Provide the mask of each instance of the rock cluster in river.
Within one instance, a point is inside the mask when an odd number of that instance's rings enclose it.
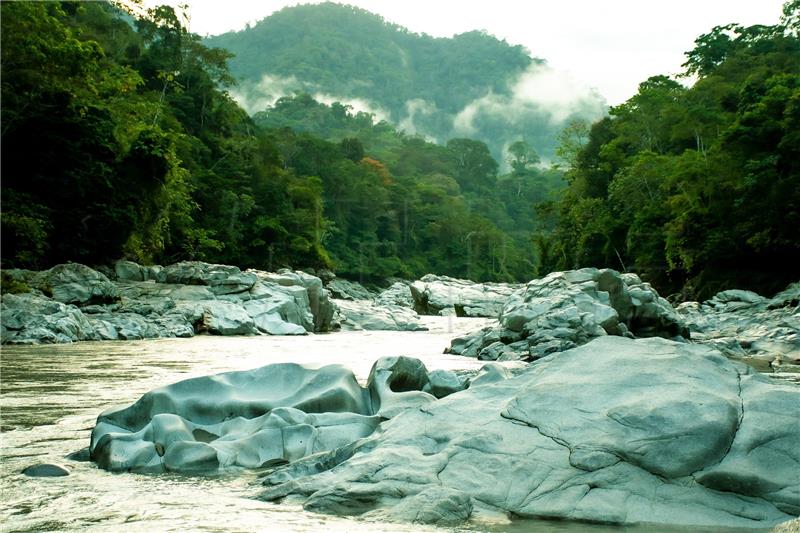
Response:
[[[448,352],[488,360],[531,360],[579,346],[594,338],[609,335],[632,337],[689,337],[688,329],[671,305],[648,284],[643,282],[635,274],[621,274],[613,270],[587,268],[579,270],[553,273],[530,282],[521,290],[514,292],[505,302],[499,315],[499,325],[481,330],[453,340]]]
[[[771,299],[765,298],[750,291],[736,290],[723,291],[703,303],[689,302],[679,305],[676,310],[689,327],[694,341],[714,346],[730,357],[751,357],[762,358],[777,372],[800,372],[800,283],[795,283]]]
[[[343,447],[371,434],[382,421],[408,409],[433,403],[436,399],[465,388],[468,383],[451,372],[429,372],[419,360],[402,357],[380,359],[373,367],[366,387],[360,387],[351,371],[340,365],[331,365],[312,370],[293,363],[276,364],[249,371],[232,372],[187,380],[151,391],[131,406],[102,412],[92,433],[90,448],[91,458],[103,468],[114,471],[155,472],[205,472],[232,467],[258,468],[293,461],[310,455]]]
[[[368,289],[358,283],[338,278],[329,282],[326,286],[337,309],[334,319],[342,330],[381,330],[404,331],[424,331],[428,328],[421,322],[418,314],[414,311],[409,284],[405,282],[398,282],[380,293]]]
[[[716,527],[768,527],[800,513],[800,427],[797,423],[800,388],[789,384],[778,384],[728,360],[713,348],[656,338],[634,340],[612,335],[596,338],[581,347],[538,360],[519,376],[482,386],[475,386],[440,400],[402,411],[370,436],[342,448],[294,462],[266,476],[264,499],[300,501],[307,510],[337,514],[360,515],[377,519],[452,524],[477,516],[507,513],[520,517],[542,517],[624,524],[644,522]]]
[[[190,337],[200,332],[222,335],[244,335],[261,334],[294,335],[330,330],[334,309],[320,279],[305,273],[284,270],[274,273],[251,270],[242,272],[238,267],[197,262],[184,262],[164,267],[158,266],[145,267],[122,260],[108,276],[81,264],[71,263],[57,266],[45,271],[5,270],[4,274],[30,287],[32,292],[2,295],[2,342],[13,344],[55,343],[88,340],[124,340],[165,337]]]

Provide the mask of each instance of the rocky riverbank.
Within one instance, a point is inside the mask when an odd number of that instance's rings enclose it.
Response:
[[[264,500],[295,500],[311,511],[364,516],[369,519],[454,525],[464,521],[513,516],[543,517],[619,524],[654,523],[714,527],[771,527],[800,514],[800,425],[800,386],[766,377],[734,359],[763,360],[765,369],[790,373],[798,368],[800,284],[770,299],[743,291],[726,291],[703,303],[684,303],[676,308],[635,275],[595,269],[558,272],[520,286],[481,284],[429,275],[414,283],[398,280],[381,292],[345,280],[327,279],[289,270],[270,273],[196,262],[149,268],[121,261],[108,275],[81,265],[61,265],[44,272],[7,271],[4,275],[29,292],[3,295],[3,342],[17,343],[224,334],[302,334],[336,329],[422,329],[418,313],[496,317],[497,324],[453,340],[448,351],[489,361],[476,375],[429,371],[416,359],[397,357],[378,360],[363,387],[348,369],[332,364],[315,370],[288,363],[188,380],[151,391],[131,406],[102,412],[92,433],[89,455],[99,466],[112,471],[206,473],[239,468],[266,469]]]
[[[3,344],[32,344],[103,340],[127,340],[170,337],[188,337],[202,333],[221,335],[298,335],[336,330],[381,330],[418,331],[426,329],[418,314],[495,318],[507,298],[520,287],[504,284],[483,284],[441,276],[428,275],[415,282],[397,281],[384,291],[372,291],[357,283],[335,278],[324,284],[320,278],[301,271],[282,270],[276,273],[198,262],[185,262],[167,266],[143,266],[127,261],[121,261],[102,272],[77,263],[58,265],[46,271],[5,270],[3,279],[14,286],[14,294],[5,289],[2,298],[2,327],[0,335]]]
[[[544,517],[620,524],[655,523],[713,527],[770,527],[800,514],[800,482],[796,468],[800,460],[800,428],[796,423],[800,389],[794,384],[776,383],[727,358],[714,348],[660,339],[633,339],[606,335],[572,350],[554,353],[514,373],[499,371],[495,362],[470,379],[447,372],[428,372],[418,360],[400,357],[378,360],[363,388],[348,370],[334,364],[314,371],[289,363],[189,380],[152,391],[131,406],[102,413],[92,434],[91,457],[102,467],[114,471],[204,473],[240,467],[266,469],[264,500],[289,500],[317,512],[363,516],[368,519],[453,525],[469,520],[512,516]]]
[[[143,267],[134,263],[121,261],[107,275],[83,265],[73,263],[56,266],[46,271],[5,270],[4,277],[29,291],[2,295],[2,342],[10,344],[58,343],[93,340],[125,340],[166,337],[190,337],[198,333],[225,335],[297,335],[331,330],[335,309],[320,279],[303,272],[284,270],[274,273],[251,270],[242,272],[238,267],[197,262],[186,262],[168,266]]]

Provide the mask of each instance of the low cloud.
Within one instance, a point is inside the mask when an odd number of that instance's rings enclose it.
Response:
[[[491,92],[484,96],[469,103],[453,119],[454,135],[466,136],[473,135],[480,129],[475,125],[478,120],[491,118],[505,120],[511,127],[519,127],[533,120],[540,121],[545,120],[552,126],[559,126],[578,116],[591,121],[601,117],[606,113],[607,105],[605,99],[593,89],[579,82],[566,73],[541,65],[533,65],[512,84],[509,94],[498,94]]]
[[[399,129],[411,135],[424,135],[430,139],[429,134],[431,133],[425,131],[424,122],[437,114],[438,110],[435,103],[419,98],[415,99],[409,100],[405,103],[406,116],[402,118],[398,124]]]
[[[293,95],[298,92],[305,92],[311,94],[316,101],[329,105],[335,102],[350,106],[355,113],[364,112],[374,115],[376,121],[390,120],[390,112],[378,105],[365,99],[344,97],[334,95],[320,91],[320,86],[299,79],[294,76],[286,77],[264,74],[259,82],[245,81],[228,91],[232,98],[251,115],[273,106],[280,98]]]
[[[311,95],[318,102],[328,105],[338,102],[341,104],[350,106],[353,112],[357,113],[362,112],[374,115],[375,121],[379,122],[383,120],[390,121],[390,112],[378,105],[365,99],[355,98],[340,97],[326,93],[317,92]]]
[[[257,112],[263,111],[274,104],[281,97],[293,94],[294,92],[308,90],[309,84],[300,80],[293,76],[289,77],[274,76],[269,74],[264,74],[258,83],[245,81],[238,86],[232,88],[229,92],[232,98],[251,115]]]

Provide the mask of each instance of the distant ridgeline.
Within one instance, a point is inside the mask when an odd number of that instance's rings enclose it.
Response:
[[[473,31],[445,39],[417,34],[362,9],[331,3],[286,8],[244,30],[206,38],[207,46],[227,49],[235,55],[230,61],[231,73],[241,82],[232,94],[251,113],[262,111],[279,97],[298,91],[310,94],[320,101],[350,103],[357,110],[373,112],[379,120],[385,118],[408,133],[417,133],[442,143],[454,137],[470,137],[486,142],[496,160],[504,163],[508,145],[523,139],[546,160],[553,159],[559,131],[573,119],[593,121],[603,116],[606,110],[604,100],[596,93],[563,78],[521,46],[513,46],[483,32]]]

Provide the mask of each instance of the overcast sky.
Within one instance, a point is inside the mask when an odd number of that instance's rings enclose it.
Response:
[[[470,30],[482,29],[512,44],[521,44],[555,68],[596,89],[613,105],[623,102],[635,93],[639,83],[651,75],[679,73],[684,59],[683,53],[693,47],[694,38],[716,26],[734,22],[745,24],[776,24],[784,0],[575,0],[352,0],[345,2],[379,14],[389,21],[406,27],[415,32],[447,37]],[[190,30],[204,36],[243,28],[286,6],[317,1],[251,0],[145,0],[146,5],[169,4],[190,4]]]

